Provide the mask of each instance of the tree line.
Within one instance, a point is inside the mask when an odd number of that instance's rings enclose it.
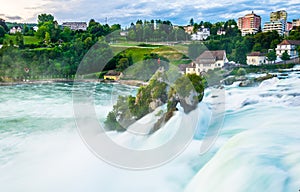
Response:
[[[43,75],[63,75],[67,76],[76,74],[77,69],[83,58],[93,45],[97,45],[89,52],[94,52],[95,57],[87,60],[92,60],[89,64],[85,63],[89,61],[83,62],[83,66],[87,66],[85,72],[87,73],[99,71],[97,61],[104,61],[113,57],[113,53],[104,36],[120,29],[120,25],[116,24],[111,26],[107,25],[108,24],[103,25],[97,22],[93,19],[90,20],[87,31],[73,31],[67,27],[61,28],[55,20],[53,16],[49,14],[42,14],[38,16],[38,29],[34,34],[39,43],[34,43],[24,44],[24,34],[20,33],[16,33],[13,37],[15,37],[15,41],[11,40],[3,39],[8,30],[5,26],[5,22],[1,22],[0,33],[3,28],[5,33],[2,36],[2,40],[3,46],[0,50],[0,77],[8,77],[12,78],[28,76]],[[29,69],[29,72],[25,70],[23,69]]]
[[[128,30],[128,34],[127,36],[128,40],[140,42],[147,42],[174,41],[185,41],[190,39],[189,35],[185,33],[183,27],[175,26],[169,21],[155,20],[148,21],[146,20],[143,22],[142,20],[138,20],[135,25],[133,22]]]

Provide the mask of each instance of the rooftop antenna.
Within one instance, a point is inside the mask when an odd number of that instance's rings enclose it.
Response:
[[[108,24],[108,19],[109,18],[105,17],[105,23]]]

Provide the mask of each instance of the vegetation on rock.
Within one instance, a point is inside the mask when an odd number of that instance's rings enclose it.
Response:
[[[185,112],[187,113],[195,109],[200,101],[201,103],[204,93],[205,81],[202,77],[195,75],[191,75],[183,76],[176,80],[172,86],[168,81],[167,82],[166,73],[163,69],[159,69],[155,74],[150,80],[147,86],[140,87],[136,96],[137,97],[130,96],[126,97],[120,96],[117,102],[114,106],[112,111],[109,113],[105,122],[105,125],[108,130],[125,131],[127,127],[133,123],[137,120],[143,117],[149,113],[154,111],[158,107],[167,104],[167,112],[163,114],[160,114],[161,118],[157,121],[152,130],[152,132],[157,130],[167,121],[173,116],[173,112],[177,110],[176,108],[178,103],[182,106]]]

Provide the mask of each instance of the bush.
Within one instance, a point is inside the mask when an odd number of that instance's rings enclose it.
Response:
[[[237,72],[238,77],[239,76],[243,76],[247,74],[246,70],[243,68],[239,68]]]

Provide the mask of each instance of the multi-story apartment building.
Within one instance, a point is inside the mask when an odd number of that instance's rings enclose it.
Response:
[[[277,21],[273,21],[267,22],[265,23],[263,28],[263,32],[276,31],[277,31],[279,35],[283,36],[285,34],[286,28],[286,22],[283,20],[279,20]]]
[[[281,21],[279,20],[284,20],[285,22],[287,21],[287,17],[288,15],[286,11],[285,10],[281,10],[279,11],[271,12],[270,17],[270,21],[272,22]]]
[[[242,36],[244,36],[248,34],[254,34],[258,32],[260,30],[261,26],[261,17],[253,12],[250,14],[248,14],[243,17],[240,17],[238,20],[238,27],[241,31],[242,32]]]
[[[263,32],[276,31],[282,36],[288,31],[290,31],[291,26],[290,23],[287,23],[287,17],[288,15],[286,11],[285,10],[281,10],[279,11],[271,12],[270,15],[270,22],[266,22],[264,25],[263,30]]]

